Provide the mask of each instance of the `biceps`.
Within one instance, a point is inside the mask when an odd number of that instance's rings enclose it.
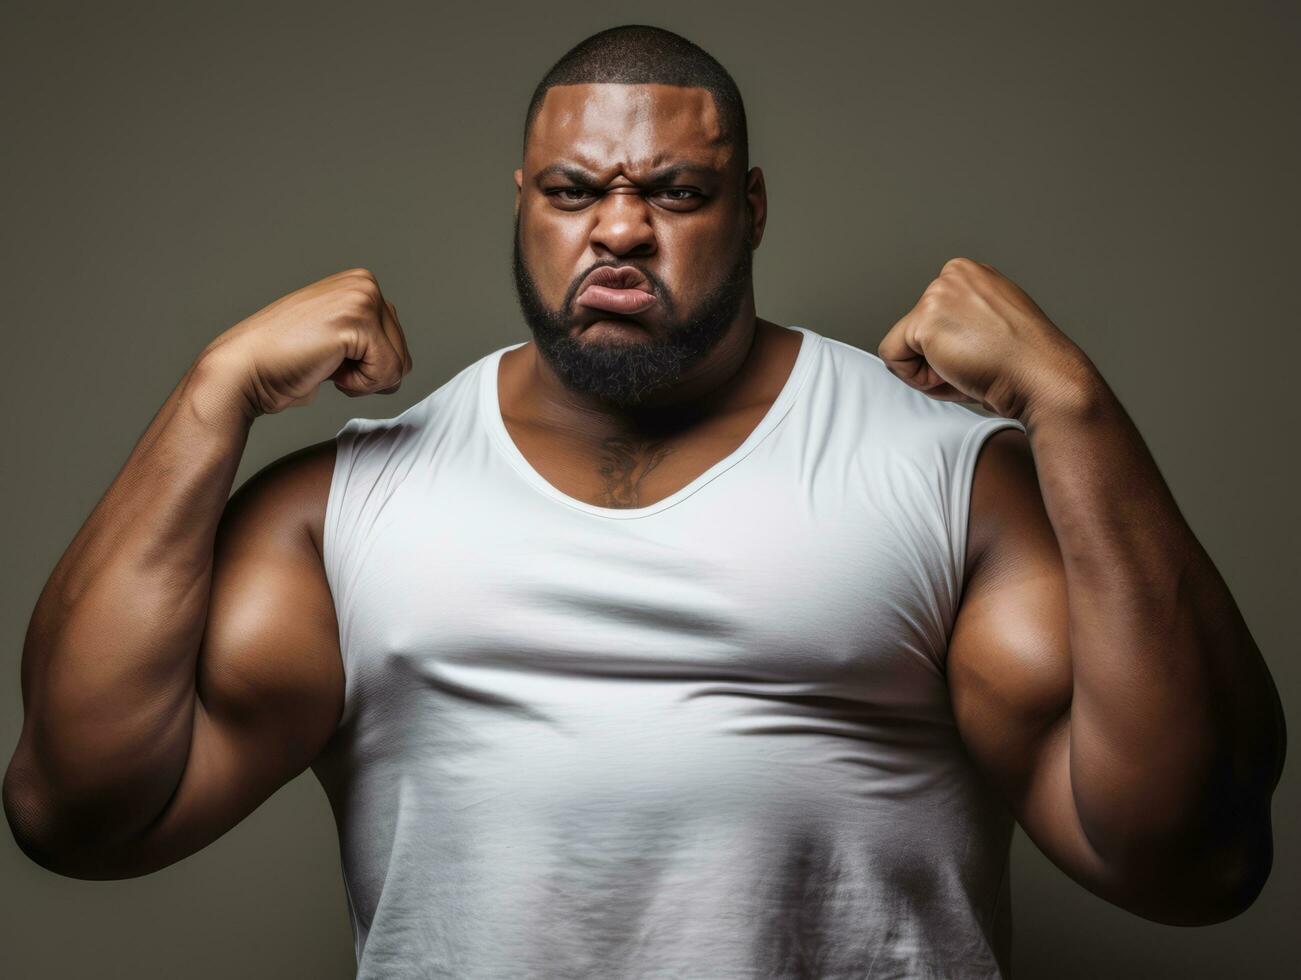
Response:
[[[216,543],[208,615],[198,657],[193,725],[189,753],[181,778],[169,802],[149,828],[115,856],[117,877],[145,874],[186,857],[221,836],[312,763],[333,732],[342,708],[343,676],[332,597],[316,550],[303,527],[267,508],[235,506],[223,520]]]
[[[1044,730],[1029,749],[1026,771],[1018,789],[1014,813],[1018,823],[1038,849],[1069,877],[1099,897],[1120,905],[1127,894],[1126,883],[1115,875],[1093,848],[1080,822],[1072,791],[1070,769],[1070,716],[1068,711]]]
[[[948,677],[955,722],[973,763],[999,790],[1021,828],[1041,852],[1074,881],[1111,902],[1124,895],[1123,883],[1116,879],[1092,847],[1079,820],[1071,783],[1070,756],[1070,709],[1073,686],[1065,579],[1054,539],[1020,540],[1020,552],[1014,559],[1009,538],[972,581],[955,624],[948,655]]]
[[[258,750],[268,764],[278,759],[307,766],[335,726],[341,705],[343,677],[333,602],[318,555],[304,533],[303,539],[283,548],[262,542],[252,547],[233,547],[226,559],[217,563],[207,626],[198,659],[196,682],[198,697],[212,723],[231,730],[247,729],[256,734]]]

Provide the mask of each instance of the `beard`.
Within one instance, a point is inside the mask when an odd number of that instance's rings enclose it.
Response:
[[[645,341],[603,343],[590,340],[581,341],[568,335],[579,318],[571,310],[581,283],[591,269],[574,279],[558,309],[549,308],[543,301],[521,253],[519,217],[514,220],[513,271],[520,308],[542,357],[568,389],[595,397],[620,408],[633,408],[644,404],[654,394],[677,384],[687,370],[714,348],[734,320],[751,285],[753,242],[749,221],[737,254],[717,282],[693,308],[681,312],[671,290],[649,270],[636,266],[653,286],[663,315],[664,336]],[[607,314],[610,320],[626,319],[616,314]]]

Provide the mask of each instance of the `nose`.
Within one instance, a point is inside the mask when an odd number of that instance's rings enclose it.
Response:
[[[616,256],[653,254],[656,246],[654,230],[649,221],[649,207],[637,188],[609,188],[596,206],[596,220],[590,236],[590,245],[595,252],[606,251]]]

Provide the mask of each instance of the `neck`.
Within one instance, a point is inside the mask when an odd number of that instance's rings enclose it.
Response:
[[[520,348],[522,382],[518,411],[538,425],[562,431],[579,440],[597,442],[612,438],[655,438],[671,436],[744,402],[775,325],[756,318],[752,301],[748,301],[715,346],[685,373],[678,383],[633,408],[619,407],[567,387],[547,364],[532,341]]]

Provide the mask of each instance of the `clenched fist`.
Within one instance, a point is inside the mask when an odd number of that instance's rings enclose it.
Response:
[[[243,397],[245,414],[251,418],[311,402],[319,386],[328,379],[348,396],[395,392],[412,365],[394,305],[383,297],[374,275],[362,267],[340,272],[286,295],[220,334],[198,357],[207,378],[218,378],[233,397]]]
[[[977,403],[1001,416],[1028,422],[1040,407],[1081,402],[1101,381],[1089,357],[1051,321],[1026,292],[990,265],[961,257],[948,260],[913,308],[888,331],[878,347],[878,354],[893,375],[936,400]]]

